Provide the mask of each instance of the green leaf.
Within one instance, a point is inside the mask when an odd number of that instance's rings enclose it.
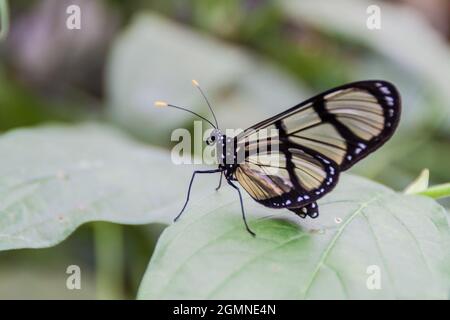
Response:
[[[165,100],[176,105],[185,106],[210,118],[208,107],[199,93],[191,84],[192,79],[197,79],[214,107],[220,125],[224,128],[246,128],[294,105],[308,96],[305,89],[291,78],[266,61],[259,59],[242,48],[231,45],[154,14],[147,13],[138,15],[127,29],[114,44],[107,66],[107,95],[110,108],[109,112],[114,121],[138,136],[159,145],[167,145],[173,128],[186,127],[194,118],[188,113],[172,110],[164,110],[153,108],[153,101],[158,100]]]
[[[438,199],[443,198],[450,197],[450,183],[445,183],[443,184],[435,185],[416,193],[418,194],[430,197],[434,199]]]
[[[429,170],[427,169],[423,169],[419,176],[410,184],[408,186],[404,191],[405,194],[416,194],[421,192],[428,188],[429,182]]]
[[[139,290],[139,299],[342,299],[382,299],[409,298],[444,299],[448,297],[450,272],[449,255],[450,249],[448,215],[441,206],[429,198],[399,194],[383,186],[355,176],[343,175],[337,189],[319,201],[321,211],[319,219],[300,219],[287,211],[269,210],[247,198],[245,203],[250,225],[257,235],[254,239],[245,230],[240,215],[237,195],[229,188],[225,188],[195,204],[191,203],[189,209],[179,221],[165,230],[159,241]],[[371,268],[378,268],[382,287],[378,290],[369,290],[366,283],[371,280]]]
[[[422,195],[430,197],[434,199],[438,199],[448,197],[450,197],[450,183],[446,183],[433,186],[429,187],[429,169],[424,169],[418,177],[405,189],[404,194],[415,194]]]
[[[90,124],[71,127],[67,126],[54,126],[10,131],[0,137],[0,149],[2,153],[0,160],[0,250],[20,248],[39,248],[54,245],[65,239],[81,224],[89,221],[100,220],[126,224],[161,223],[170,223],[181,207],[192,170],[191,166],[174,166],[167,151],[135,143],[124,135],[108,127]],[[216,182],[217,177],[202,177],[196,184],[196,189],[202,190],[202,184],[206,184],[209,191]]]

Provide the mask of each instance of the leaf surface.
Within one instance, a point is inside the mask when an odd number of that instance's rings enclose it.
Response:
[[[286,210],[281,211],[266,209],[248,198],[245,202],[251,226],[257,235],[254,239],[246,232],[241,219],[236,194],[231,190],[224,189],[191,206],[178,223],[167,228],[161,237],[140,287],[139,298],[144,299],[391,299],[406,298],[445,299],[449,291],[449,228],[446,211],[434,201],[425,197],[403,195],[365,179],[349,175],[343,175],[337,189],[319,201],[320,215],[316,220],[302,220]],[[380,276],[380,290],[373,289],[373,276]]]
[[[15,130],[0,136],[0,145],[1,155],[0,162],[0,250],[20,248],[38,248],[54,245],[63,240],[81,224],[89,221],[100,220],[128,224],[161,223],[170,223],[181,207],[193,168],[189,165],[177,166],[173,164],[168,152],[162,149],[138,144],[117,131],[105,126],[90,124],[71,127],[67,126],[52,126],[37,128]],[[202,185],[212,192],[218,177],[200,177],[194,186],[201,195]]]

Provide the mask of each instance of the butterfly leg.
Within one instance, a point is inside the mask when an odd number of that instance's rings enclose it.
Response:
[[[297,215],[302,218],[306,218],[306,216],[308,216],[314,219],[318,217],[319,215],[319,211],[318,206],[316,202],[313,202],[299,208],[288,208],[289,210],[294,212]]]
[[[240,191],[239,188],[228,179],[227,180],[228,184],[238,191],[240,202],[242,215],[244,222],[246,228],[249,233],[253,236],[257,235],[250,229],[246,220],[245,212],[244,209],[242,196]]]
[[[223,174],[221,172],[220,177],[219,184],[216,188],[215,190],[218,191],[220,189],[222,182],[222,178]]]
[[[174,222],[178,220],[178,219],[181,215],[185,209],[189,201],[191,189],[194,179],[196,174],[205,173],[212,173],[221,172],[221,169],[216,169],[214,170],[206,170],[202,171],[200,170],[194,171],[190,181],[188,189],[187,196],[185,203],[182,209],[178,215],[174,218]]]

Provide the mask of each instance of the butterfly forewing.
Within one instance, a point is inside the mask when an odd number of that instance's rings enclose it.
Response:
[[[400,97],[394,86],[386,81],[363,81],[345,85],[325,92],[246,130],[236,137],[236,145],[246,150],[245,159],[235,170],[235,177],[249,194],[256,200],[269,207],[283,207],[290,208],[299,215],[307,214],[315,217],[319,211],[314,201],[328,192],[335,186],[340,171],[345,170],[383,144],[394,132],[400,116]],[[266,138],[258,135],[264,129],[272,129]],[[277,147],[271,150],[270,145]],[[272,159],[278,161],[266,161]]]
[[[365,81],[345,86],[317,97],[312,103],[312,107],[321,119],[322,124],[301,130],[293,134],[292,140],[307,147],[315,143],[315,149],[332,159],[339,164],[341,170],[346,170],[358,161],[382,145],[393,133],[398,123],[400,115],[400,99],[397,91],[392,84],[380,81]],[[321,142],[322,146],[318,146]]]

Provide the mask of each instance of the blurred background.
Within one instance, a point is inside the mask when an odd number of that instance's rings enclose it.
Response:
[[[403,113],[399,129],[393,139],[375,154],[353,168],[353,172],[401,190],[425,168],[430,168],[432,184],[450,182],[450,2],[446,0],[416,0],[366,1],[362,0],[312,1],[229,0],[225,1],[128,0],[59,0],[9,1],[9,14],[5,14],[6,2],[2,1],[2,32],[9,21],[9,31],[0,42],[0,132],[52,122],[78,123],[84,121],[106,122],[124,130],[141,142],[171,148],[170,133],[181,126],[192,130],[192,119],[186,114],[152,108],[154,100],[161,99],[186,106],[208,116],[206,105],[190,83],[191,78],[199,80],[214,106],[222,127],[245,128],[326,89],[352,81],[377,78],[391,81],[399,87],[403,101]],[[139,284],[162,226],[121,226],[105,223],[91,223],[81,227],[62,244],[48,249],[0,252],[0,298],[134,298]],[[65,286],[66,266],[78,264],[83,271],[82,290],[68,291]],[[74,4],[81,8],[81,29],[70,30],[66,27],[67,7]],[[366,9],[373,4],[380,6],[381,29],[369,29],[366,24],[370,14]]]

